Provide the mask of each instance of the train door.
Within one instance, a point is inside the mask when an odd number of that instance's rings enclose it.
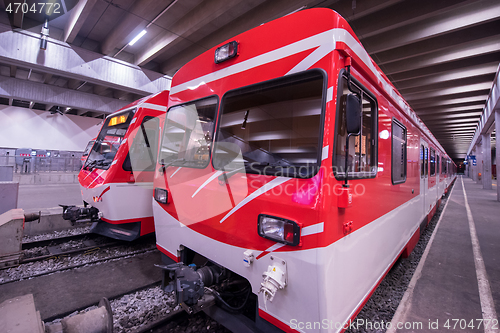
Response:
[[[437,192],[437,197],[436,199],[437,201],[442,193],[442,185],[441,180],[442,178],[440,174],[440,156],[438,151],[436,151],[436,164],[435,162],[436,174]]]
[[[424,217],[429,212],[428,204],[429,198],[427,198],[428,186],[428,155],[429,157],[428,150],[429,150],[428,145],[425,141],[421,140],[420,149],[420,166],[421,170],[420,185],[420,195],[422,199]]]

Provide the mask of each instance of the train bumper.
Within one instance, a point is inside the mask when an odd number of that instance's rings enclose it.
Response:
[[[98,234],[115,239],[127,241],[132,241],[140,237],[141,233],[141,222],[137,222],[116,224],[108,223],[101,220],[101,221],[93,223],[91,227],[90,232]]]

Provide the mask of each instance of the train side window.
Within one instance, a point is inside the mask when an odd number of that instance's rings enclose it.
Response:
[[[422,179],[425,175],[425,158],[424,160],[425,149],[424,145],[421,145],[420,152],[420,156],[421,174]]]
[[[153,171],[155,167],[158,149],[159,131],[159,120],[157,117],[145,116],[140,126],[135,129],[136,133],[130,146],[128,154],[123,164],[123,169],[126,171],[136,172],[147,171]]]
[[[427,147],[425,148],[424,161],[425,177],[429,176],[428,175],[429,158],[429,149]]]
[[[392,125],[392,183],[395,184],[403,183],[406,181],[407,167],[407,131],[406,127],[397,120],[393,118]]]
[[[356,93],[362,96],[361,100],[362,104],[362,123],[360,135],[351,135],[349,143],[348,162],[349,179],[354,179],[375,177],[377,172],[377,152],[376,148],[377,144],[378,132],[377,126],[378,122],[377,102],[375,96],[371,93],[356,80],[352,78],[351,83]],[[342,75],[339,79],[337,113],[335,133],[335,146],[333,158],[333,170],[337,179],[343,180],[345,176],[346,140],[347,135],[346,130],[346,113],[345,108],[347,96],[350,92],[348,88],[347,78]]]
[[[432,148],[430,148],[430,176],[435,176],[436,172],[436,153],[434,149]]]
[[[438,174],[439,176],[440,170],[440,157],[437,153],[436,156],[436,174]]]

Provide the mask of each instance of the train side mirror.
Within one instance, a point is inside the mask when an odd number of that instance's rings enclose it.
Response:
[[[347,133],[354,135],[359,135],[361,127],[361,103],[360,99],[357,95],[353,94],[348,94],[346,102],[346,125]]]

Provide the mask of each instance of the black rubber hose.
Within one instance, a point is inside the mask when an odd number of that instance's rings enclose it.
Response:
[[[251,293],[251,289],[252,288],[248,287],[248,291],[244,301],[240,306],[236,307],[234,307],[230,305],[225,301],[224,300],[217,291],[210,288],[206,288],[212,292],[215,297],[219,300],[222,305],[222,308],[231,313],[238,313],[242,311],[246,304]]]

